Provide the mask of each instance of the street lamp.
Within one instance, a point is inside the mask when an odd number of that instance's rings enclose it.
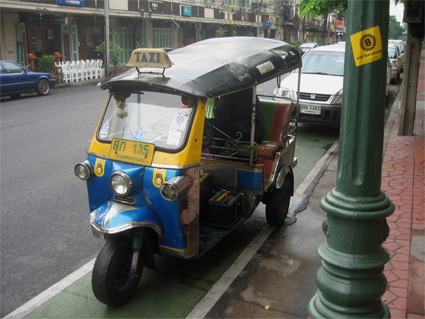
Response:
[[[142,6],[140,10],[142,21],[143,19],[143,23],[145,31],[145,43],[144,47],[147,48],[148,48],[148,37],[147,22],[151,19],[152,15],[152,12],[149,5],[149,0],[148,3],[148,10],[146,13],[143,7]]]
[[[262,0],[258,0],[256,1],[251,3],[252,9],[255,13],[257,18],[256,17],[257,23],[257,37],[260,37],[260,23],[261,7],[266,7],[266,5],[261,4]]]

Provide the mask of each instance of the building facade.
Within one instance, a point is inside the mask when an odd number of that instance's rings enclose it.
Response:
[[[120,54],[120,63],[125,64],[128,60],[132,50],[137,47],[176,48],[208,38],[226,36],[252,36],[267,37],[285,41],[302,40],[302,27],[298,19],[296,5],[299,0],[287,0],[283,1],[269,0],[107,0],[0,0],[0,35],[0,59],[15,61],[23,65],[33,64],[37,69],[37,59],[43,55],[55,55],[58,61],[70,61],[103,58],[98,48],[105,40],[105,32],[106,18],[109,22],[109,39],[124,49]]]

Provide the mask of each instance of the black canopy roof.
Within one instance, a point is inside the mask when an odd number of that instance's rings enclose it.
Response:
[[[301,66],[301,57],[297,49],[285,42],[270,39],[249,37],[227,37],[204,40],[167,53],[173,65],[165,70],[151,69],[143,69],[139,72],[134,68],[110,80],[102,85],[102,89],[120,87],[126,87],[144,91],[162,91],[180,94],[187,94],[205,97],[214,97],[252,87],[295,69]]]

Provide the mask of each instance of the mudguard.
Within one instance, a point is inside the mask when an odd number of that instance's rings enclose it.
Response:
[[[147,227],[153,229],[161,237],[163,232],[160,222],[152,210],[146,206],[133,206],[117,203],[109,200],[90,213],[90,221],[93,234],[97,237],[104,238],[106,234],[115,234],[139,227]]]

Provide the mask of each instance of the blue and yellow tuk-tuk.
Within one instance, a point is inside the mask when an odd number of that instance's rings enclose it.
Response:
[[[119,306],[127,302],[133,295],[139,283],[144,266],[155,269],[155,254],[169,255],[186,259],[198,258],[252,215],[261,201],[266,205],[266,221],[273,225],[281,225],[285,222],[294,185],[293,169],[298,161],[294,158],[297,128],[295,101],[285,100],[262,99],[257,103],[256,86],[300,67],[301,59],[297,49],[284,42],[264,38],[232,37],[205,40],[170,52],[158,49],[135,49],[128,64],[132,69],[102,84],[102,88],[110,91],[88,151],[88,158],[74,167],[76,176],[87,183],[91,227],[94,235],[105,240],[105,244],[97,257],[92,274],[92,285],[95,296],[105,304]],[[217,136],[214,109],[223,97],[244,90],[251,93],[247,106],[250,133],[229,135],[222,131]],[[256,134],[257,117],[261,112],[264,134],[259,141]],[[231,104],[223,109],[231,116],[235,110]]]

